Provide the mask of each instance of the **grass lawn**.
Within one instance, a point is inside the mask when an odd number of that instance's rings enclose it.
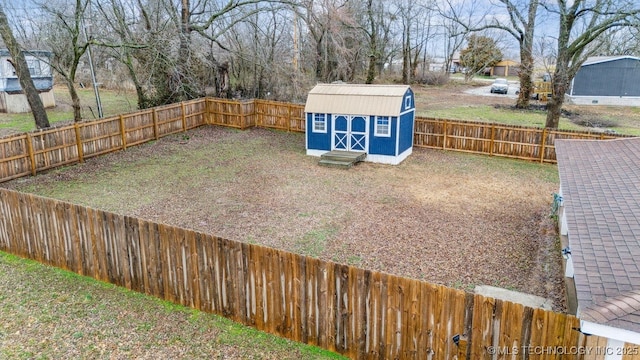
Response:
[[[104,116],[111,116],[134,111],[137,109],[135,92],[100,89],[100,96]],[[62,122],[69,122],[73,121],[73,116],[72,103],[67,88],[63,86],[57,86],[53,88],[57,107],[46,110],[51,124]],[[0,130],[4,129],[19,132],[31,131],[35,129],[35,125],[33,117],[31,113],[14,114],[0,113]],[[81,109],[83,119],[94,119],[98,117],[98,113],[93,89],[88,88],[78,90],[81,101]]]
[[[542,110],[543,103],[532,101],[536,108],[524,111],[514,108],[516,99],[499,96],[487,96],[468,94],[464,90],[479,86],[487,86],[487,83],[476,81],[470,84],[466,84],[460,81],[452,81],[447,84],[439,86],[427,86],[417,85],[413,86],[416,98],[416,115],[435,118],[471,121],[490,122],[520,126],[539,127],[544,127],[546,120],[546,111]],[[604,106],[579,106],[564,104],[565,114],[560,118],[559,128],[564,130],[595,131],[612,130],[620,134],[640,136],[640,107]]]
[[[181,134],[90,160],[85,163],[10,182],[4,185],[23,191],[217,235],[228,239],[254,243],[337,262],[463,288],[472,288],[477,284],[496,285],[554,298],[563,293],[557,286],[560,272],[552,270],[559,264],[559,254],[556,250],[554,224],[548,216],[553,193],[558,187],[557,169],[554,165],[436,150],[418,149],[404,162],[398,166],[363,163],[347,171],[317,166],[317,158],[304,155],[304,134],[255,129],[243,131],[213,126],[190,130],[187,142]]]
[[[398,167],[365,163],[346,171],[318,167],[315,159],[304,155],[304,135],[256,129],[241,131],[208,126],[190,132],[186,140],[181,134],[81,163],[0,185],[138,217],[202,231],[235,240],[257,243],[324,259],[468,289],[481,283],[529,292],[555,300],[556,310],[563,309],[562,275],[555,225],[548,217],[552,192],[557,190],[558,178],[556,166],[484,156],[419,149]],[[330,355],[232,324],[228,321],[37,264],[0,253],[0,358],[115,357],[176,357],[273,358],[323,358]],[[419,115],[505,123],[529,126],[543,126],[545,113],[538,111],[521,112],[495,105],[485,98],[461,96],[458,86],[447,86],[446,91],[415,87]],[[599,118],[608,116],[617,121],[621,133],[639,131],[640,111],[621,108],[600,108],[587,114]],[[101,90],[106,116],[136,110],[134,93]],[[33,129],[31,115],[0,115],[0,130],[23,131]],[[58,107],[50,112],[52,122],[72,120],[70,103],[64,88],[55,88]],[[82,89],[83,104],[93,104],[93,90]],[[91,119],[96,106],[83,106],[83,117]],[[568,121],[560,123],[563,128],[584,129]]]
[[[0,252],[0,359],[251,359],[343,359],[339,355],[314,347],[294,342],[241,325],[222,317],[197,311],[62,270]]]

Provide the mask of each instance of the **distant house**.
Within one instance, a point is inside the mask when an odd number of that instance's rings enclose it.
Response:
[[[11,57],[7,49],[0,49],[0,112],[13,113],[19,113],[31,111],[29,105],[23,92],[14,68],[10,61]],[[34,84],[39,93],[45,107],[55,107],[55,101],[53,93],[53,77],[51,68],[49,64],[51,53],[47,51],[34,50],[24,52],[25,58]]]
[[[306,125],[306,147],[308,155],[319,156],[334,150],[366,153],[365,161],[392,164],[398,164],[412,153],[415,110],[414,93],[408,85],[364,85],[342,84],[318,84],[309,92],[305,107]]]
[[[502,60],[490,68],[490,76],[502,77],[513,76],[518,76],[520,71],[520,64],[512,60]]]
[[[608,338],[608,347],[619,350],[625,343],[640,344],[640,137],[600,141],[588,140],[557,140],[555,144],[560,178],[560,196],[559,225],[564,257],[568,309],[580,319],[580,332]],[[606,357],[603,359],[622,359],[626,357]]]
[[[623,105],[640,106],[640,58],[631,56],[605,56],[603,57],[591,57],[587,59],[576,74],[567,93],[568,100],[574,104]]]

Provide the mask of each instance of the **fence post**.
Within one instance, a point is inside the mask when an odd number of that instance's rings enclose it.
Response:
[[[158,140],[158,130],[157,117],[157,113],[156,108],[153,108],[152,113],[153,126],[154,138],[156,140]]]
[[[547,131],[547,127],[543,128],[541,143],[540,154],[540,163],[544,163],[545,153],[546,143]]]
[[[292,116],[292,110],[290,102],[288,105],[288,115],[287,128],[287,132],[290,132]]]
[[[124,117],[125,116],[121,115],[119,116],[121,132],[122,144],[122,149],[125,150],[126,150],[127,145],[126,136],[126,131]]]
[[[262,109],[263,103],[261,100],[254,100],[255,111],[256,115],[256,127],[262,127],[264,126],[263,107]]]
[[[80,163],[84,162],[84,158],[83,149],[79,124],[78,122],[75,122],[74,127],[75,128],[76,142],[79,160]]]
[[[443,125],[443,130],[444,128],[443,134],[444,132],[443,145],[442,149],[446,149],[447,135],[447,120],[444,120]]]
[[[245,117],[243,103],[240,101],[238,101],[239,109],[240,125],[240,129],[244,130],[245,128]]]
[[[210,116],[211,116],[210,112],[210,108],[209,104],[210,102],[209,97],[206,97],[205,100],[205,124],[210,125],[211,125]]]
[[[491,157],[493,155],[495,139],[495,124],[492,124],[491,129],[491,130],[490,149],[489,154]]]
[[[36,165],[35,161],[34,152],[32,141],[32,137],[31,137],[30,133],[26,133],[26,138],[28,154],[30,159],[32,174],[34,177],[36,174]]]
[[[182,121],[182,125],[183,131],[184,133],[187,129],[186,124],[185,105],[184,102],[181,102]]]

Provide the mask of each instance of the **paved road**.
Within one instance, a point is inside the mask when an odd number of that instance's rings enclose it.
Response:
[[[475,95],[484,96],[505,97],[510,98],[517,99],[516,91],[519,90],[519,82],[509,82],[509,88],[507,94],[492,94],[490,91],[491,86],[489,84],[488,86],[476,87],[465,91],[465,93]]]

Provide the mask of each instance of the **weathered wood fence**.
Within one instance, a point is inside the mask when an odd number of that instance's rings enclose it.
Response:
[[[579,333],[579,320],[573,316],[532,308],[419,281],[320,260],[266,247],[223,239],[211,235],[0,188],[0,250],[28,258],[201,310],[216,313],[253,327],[297,341],[315,345],[359,359],[604,359],[605,352],[597,353],[598,346],[606,346],[604,339]],[[625,360],[638,360],[640,356],[626,356]],[[594,349],[588,353],[579,349]]]
[[[40,131],[36,131],[0,139],[0,182],[28,175],[34,175],[38,172],[65,165],[81,162],[87,158],[119,150],[163,137],[174,133],[191,129],[205,124],[206,118],[205,100],[201,99],[106,118],[94,121],[84,121]]]
[[[154,108],[93,121],[84,121],[51,129],[20,134],[0,139],[0,182],[6,181],[60,166],[81,162],[87,158],[119,150],[207,124],[246,129],[255,126],[288,131],[305,132],[304,105],[262,100],[241,101],[207,98]],[[442,149],[552,163],[556,163],[555,148],[555,139],[611,139],[619,136],[610,134],[512,126],[499,124],[424,118],[417,117],[415,125],[414,146]]]

